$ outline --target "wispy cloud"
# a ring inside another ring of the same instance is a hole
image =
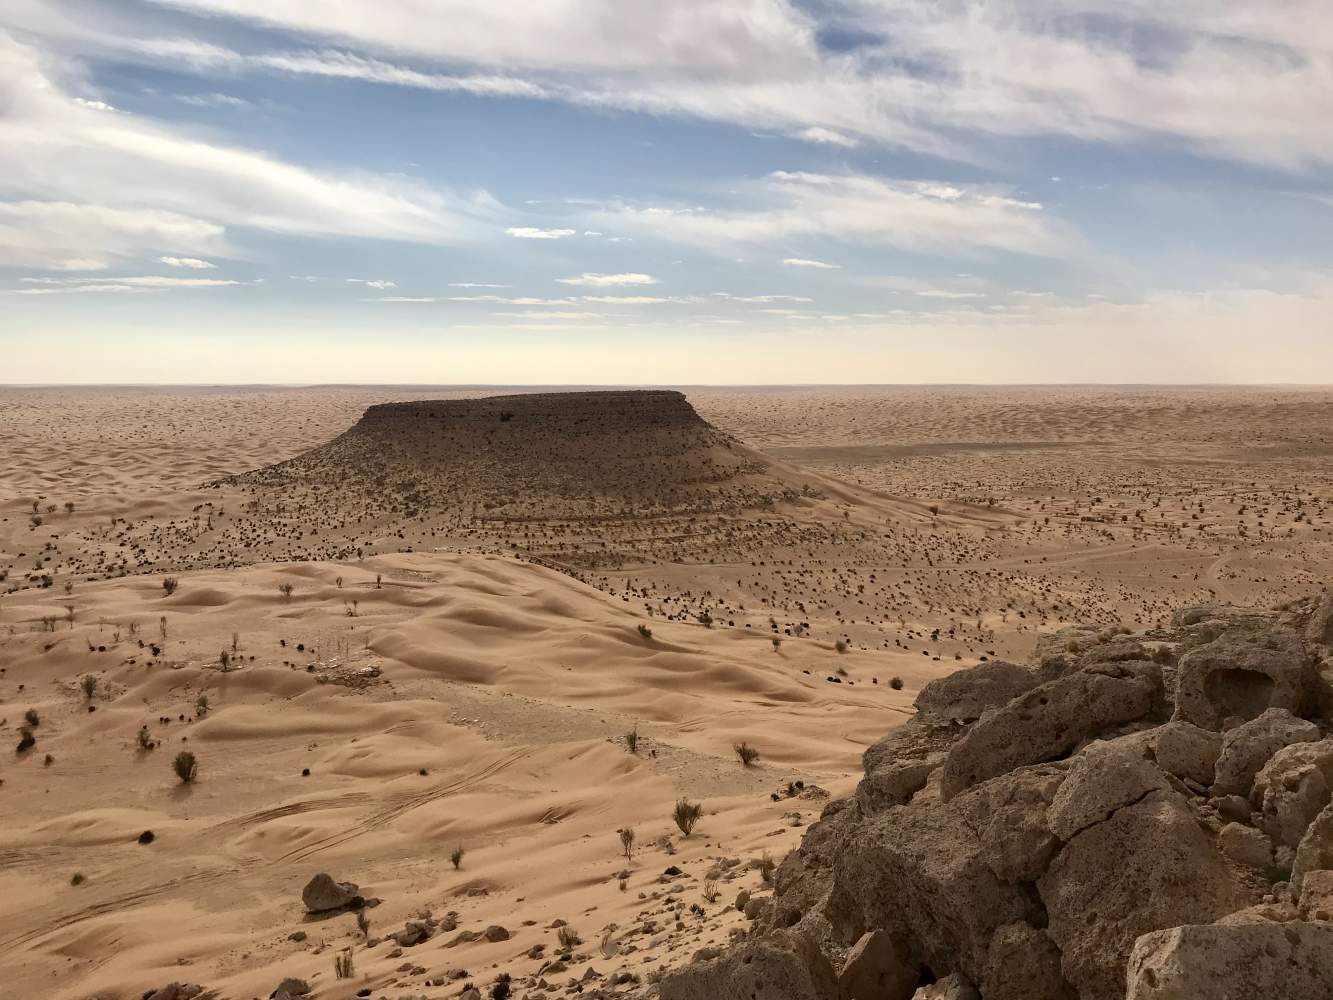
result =
[[[826,175],[797,172],[777,172],[740,190],[756,207],[722,209],[615,206],[598,213],[618,226],[670,240],[730,252],[738,244],[764,245],[791,239],[818,237],[853,243],[877,244],[926,253],[965,255],[985,250],[1002,250],[1045,256],[1068,251],[1074,237],[1044,212],[1040,204],[1014,196],[1002,188],[923,181],[903,181],[864,175]]]
[[[560,283],[579,286],[604,287],[651,285],[657,283],[657,279],[649,275],[641,273],[622,273],[616,274],[584,273],[575,277],[561,278],[555,279]]]
[[[214,269],[215,265],[209,261],[197,258],[187,257],[163,256],[157,258],[158,262],[173,267],[200,270]]]
[[[398,287],[395,281],[384,279],[367,279],[350,277],[343,280],[348,283],[360,284],[370,288],[384,290]]]
[[[789,258],[782,259],[782,263],[787,266],[796,267],[818,269],[838,269],[841,265],[824,262],[817,260],[802,258]]]
[[[576,229],[546,229],[527,227],[510,227],[505,230],[506,235],[517,238],[528,239],[554,240],[576,235]]]

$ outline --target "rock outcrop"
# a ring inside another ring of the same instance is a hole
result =
[[[918,696],[916,716],[865,752],[865,777],[852,798],[831,804],[775,873],[775,893],[739,946],[663,976],[659,991],[666,1000],[784,996],[810,1000],[902,1000],[949,995],[994,1000],[1228,1000],[1248,996],[1333,997],[1333,744],[1328,681],[1329,601],[1300,601],[1277,611],[1189,609],[1167,626],[1132,636],[1111,628],[1065,630],[1063,643],[1042,639],[1030,668],[991,662],[931,683]]]

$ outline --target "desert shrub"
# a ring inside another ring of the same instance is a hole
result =
[[[195,755],[189,751],[180,751],[175,757],[172,764],[173,770],[182,783],[192,782],[197,777],[197,761]]]
[[[16,748],[16,752],[21,754],[26,752],[32,748],[35,744],[35,737],[30,727],[24,726],[20,731],[20,740]]]
[[[622,851],[627,860],[631,860],[634,848],[635,836],[634,830],[629,827],[618,829],[618,833]]]
[[[715,903],[719,897],[720,893],[715,879],[706,879],[702,891],[703,896],[708,903]]]
[[[336,979],[347,979],[352,977],[354,973],[353,948],[348,947],[334,955],[334,970]]]
[[[492,987],[490,995],[492,1000],[508,1000],[512,995],[511,977],[509,973],[500,973]]]
[[[465,855],[465,851],[462,846],[458,846],[450,853],[450,860],[452,865],[455,870],[461,869],[461,863]]]
[[[356,922],[358,929],[362,934],[364,938],[368,938],[369,932],[369,921],[364,910],[358,910],[356,913]]]
[[[751,867],[758,871],[762,880],[766,884],[771,883],[776,869],[776,864],[769,853],[766,850],[760,858],[752,860]]]
[[[142,750],[149,750],[153,749],[155,745],[152,739],[147,724],[141,726],[137,738],[138,747]]]
[[[90,699],[94,697],[97,687],[97,677],[91,673],[83,677],[80,682],[80,687],[87,698]]]
[[[840,654],[845,653],[847,649],[847,643],[843,640],[840,639],[835,642],[835,650]]]
[[[278,585],[278,590],[285,599],[289,601],[294,591],[294,585],[289,582],[284,582]]]
[[[581,944],[582,940],[576,929],[569,925],[563,925],[558,930],[558,939],[559,945],[562,950],[569,950]]]
[[[684,836],[689,836],[703,813],[703,808],[701,804],[691,803],[685,798],[681,798],[676,803],[673,813],[673,820]]]
[[[40,721],[38,712],[34,708],[30,708],[25,711],[24,716],[25,721],[29,726],[38,726]]]
[[[206,715],[210,707],[208,697],[206,693],[200,693],[195,702],[195,706],[196,715],[201,716]]]
[[[638,738],[637,727],[625,734],[626,749],[632,754],[637,753]]]
[[[81,872],[77,872],[72,875],[70,882],[71,885],[76,887],[82,884],[85,880],[85,876]]]
[[[744,741],[734,746],[734,751],[744,766],[748,767],[758,760],[760,755],[758,750]]]
[[[781,638],[775,636],[771,638],[772,645],[775,652],[779,650],[782,643]]]
[[[890,679],[890,687],[894,690],[902,690],[904,686],[904,682],[902,678],[897,676],[895,676]]]
[[[164,591],[165,596],[170,596],[174,594],[178,587],[178,580],[174,577],[165,577],[162,582],[162,586]]]
[[[639,624],[637,630],[640,636],[645,640],[650,640],[652,637],[652,631],[646,624]]]

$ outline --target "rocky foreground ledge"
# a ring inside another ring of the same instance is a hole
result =
[[[831,803],[775,875],[773,896],[748,908],[755,922],[747,935],[723,953],[703,953],[656,985],[662,1000],[1116,1000],[1235,1000],[1263,997],[1312,1000],[1333,995],[1333,599],[1325,595],[1264,612],[1223,607],[1178,612],[1171,626],[1130,635],[1124,629],[1075,627],[1045,637],[1028,667],[993,661],[933,682],[916,699],[917,716],[865,752],[865,776],[851,799]]]

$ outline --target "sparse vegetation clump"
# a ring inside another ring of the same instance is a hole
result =
[[[897,676],[895,676],[890,679],[889,686],[894,690],[902,690],[904,686],[904,682],[902,678]]]
[[[209,699],[207,694],[201,692],[197,698],[194,704],[195,711],[197,716],[202,716],[206,715],[210,707]]]
[[[96,676],[92,674],[86,674],[80,681],[80,687],[86,698],[91,700],[96,693],[98,681]]]
[[[31,727],[25,726],[20,729],[20,740],[16,748],[16,752],[20,754],[25,753],[35,745],[35,737]]]
[[[347,947],[334,955],[334,966],[335,978],[340,980],[352,978],[354,971],[353,948]]]
[[[673,813],[673,820],[684,836],[689,836],[703,813],[703,808],[701,804],[689,802],[686,798],[681,798],[676,803]]]
[[[177,578],[168,576],[163,579],[162,584],[165,596],[172,596],[178,588],[179,582]],[[165,626],[163,632],[165,636]],[[164,619],[162,624],[165,625]]]
[[[646,641],[651,640],[653,634],[651,628],[644,624],[639,624],[637,627],[638,634]]]
[[[637,754],[638,743],[639,737],[637,731],[636,727],[624,735],[626,747],[629,753],[633,754]]]
[[[189,751],[180,751],[175,757],[172,764],[173,770],[182,783],[191,783],[197,778],[197,761],[195,755]]]
[[[758,871],[764,884],[771,884],[776,868],[776,863],[766,850],[761,857],[751,862],[751,867]]]
[[[633,828],[627,827],[618,830],[618,834],[622,851],[627,861],[632,859],[635,842],[635,833]]]
[[[459,870],[463,859],[465,855],[465,851],[462,846],[458,846],[450,853],[450,862],[455,870]]]
[[[137,744],[141,750],[150,750],[154,749],[156,745],[152,738],[147,724],[141,726],[137,736]]]
[[[36,709],[32,708],[29,708],[25,711],[24,716],[25,722],[30,726],[36,727],[40,722],[40,718]]]
[[[278,585],[278,590],[285,600],[290,600],[294,590],[294,585],[289,582],[283,582]]]
[[[748,767],[753,765],[760,757],[759,751],[743,740],[741,743],[734,746],[734,751],[744,766]]]

